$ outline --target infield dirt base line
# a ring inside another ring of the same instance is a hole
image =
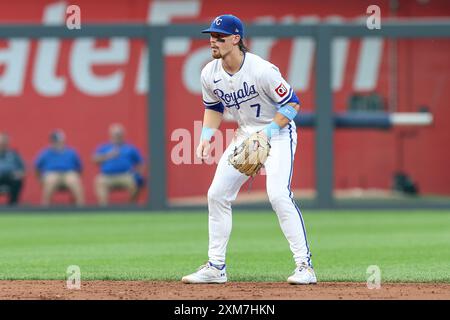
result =
[[[281,282],[231,282],[219,285],[190,285],[175,281],[82,281],[80,290],[67,289],[65,280],[1,280],[0,285],[0,299],[51,299],[73,299],[80,300],[99,299],[117,300],[128,299],[151,300],[219,300],[310,300],[321,299],[325,300],[354,299],[433,299],[450,299],[450,283],[382,283],[380,289],[368,289],[366,283],[344,282],[321,282],[315,285],[301,286],[296,286]]]

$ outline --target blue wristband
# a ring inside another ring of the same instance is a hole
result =
[[[269,139],[272,137],[272,133],[276,132],[280,132],[279,131],[281,128],[278,124],[273,121],[263,129],[266,135]]]
[[[297,110],[293,107],[289,105],[286,105],[282,107],[277,111],[280,113],[284,116],[290,120],[293,120],[297,114]]]
[[[202,128],[201,136],[201,140],[205,140],[210,141],[213,135],[215,130],[211,128],[205,127]]]

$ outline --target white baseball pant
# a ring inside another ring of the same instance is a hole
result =
[[[305,227],[301,212],[294,200],[290,187],[292,176],[294,159],[297,140],[297,134],[295,128],[289,123],[278,135],[274,135],[270,141],[271,147],[269,156],[265,164],[266,178],[266,186],[269,200],[273,209],[276,213],[282,230],[289,243],[295,263],[298,265],[305,262],[312,267],[311,256],[307,240]],[[216,265],[225,264],[226,249],[232,228],[232,211],[231,204],[236,198],[241,187],[249,177],[241,173],[228,163],[228,157],[234,150],[245,138],[241,136],[234,140],[226,149],[219,162],[211,185],[208,191],[209,229],[209,247],[208,254],[210,262]]]

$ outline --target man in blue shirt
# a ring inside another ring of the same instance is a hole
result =
[[[13,205],[17,204],[22,188],[25,171],[23,162],[20,156],[16,151],[9,148],[9,139],[8,135],[4,133],[0,133],[0,192],[8,194],[8,205]]]
[[[42,205],[48,206],[55,191],[61,188],[66,188],[71,192],[75,200],[76,205],[80,206],[84,204],[84,195],[80,175],[82,168],[80,158],[75,150],[65,145],[65,133],[61,130],[56,130],[50,134],[50,141],[51,145],[40,152],[35,162],[35,167],[37,175],[40,179],[43,185]]]
[[[109,194],[112,189],[125,189],[129,192],[130,198],[130,202],[136,201],[140,190],[144,183],[143,174],[143,160],[141,155],[137,148],[131,144],[124,142],[125,131],[122,125],[118,124],[112,124],[109,129],[110,143],[106,143],[98,147],[94,154],[93,159],[95,163],[99,164],[100,168],[100,173],[95,180],[95,188],[98,199],[99,205],[104,206],[108,205],[108,200]]]

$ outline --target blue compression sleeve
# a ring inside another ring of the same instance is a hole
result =
[[[263,129],[266,135],[269,139],[271,138],[273,133],[279,132],[279,131],[281,128],[278,124],[273,121]]]
[[[206,140],[210,141],[213,135],[215,130],[211,128],[205,127],[202,128],[201,136],[201,140]]]
[[[284,116],[290,120],[293,120],[295,117],[297,113],[297,110],[293,107],[289,105],[285,105],[279,109],[278,112],[282,114]]]

